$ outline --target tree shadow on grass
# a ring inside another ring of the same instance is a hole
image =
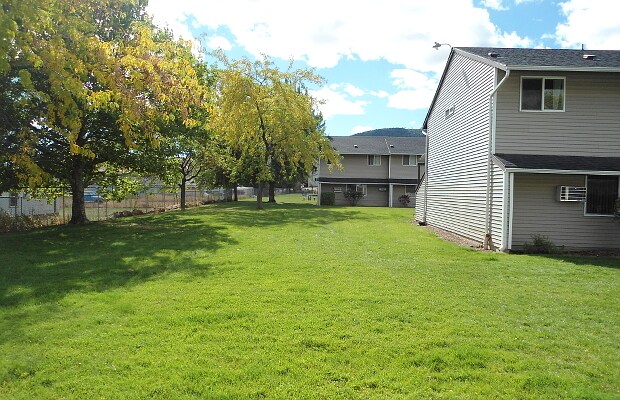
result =
[[[242,227],[262,227],[279,226],[291,224],[296,224],[313,227],[324,226],[334,222],[360,220],[371,220],[375,218],[371,213],[364,213],[356,210],[352,207],[318,207],[310,204],[288,203],[264,203],[265,210],[257,210],[255,202],[243,201],[242,202],[222,203],[209,206],[220,210],[218,214],[213,215],[214,222],[230,224]]]
[[[235,243],[226,233],[226,228],[198,216],[189,214],[171,213],[167,215],[130,218],[82,226],[63,226],[4,236],[0,245],[3,260],[0,269],[0,306],[14,306],[27,302],[53,302],[72,292],[98,292],[119,287],[135,285],[165,273],[186,271],[192,274],[205,275],[209,268],[204,257],[191,257],[192,252],[201,251],[214,252],[224,244]]]
[[[616,269],[620,271],[620,256],[610,253],[602,252],[597,256],[595,251],[594,253],[588,255],[580,254],[573,254],[569,253],[565,254],[556,254],[538,255],[547,258],[557,260],[561,260],[562,262],[569,263],[580,266],[595,266]]]
[[[219,204],[187,210],[112,220],[84,226],[60,226],[23,233],[2,235],[0,243],[0,252],[2,259],[0,266],[0,306],[15,306],[28,302],[54,302],[72,291],[99,292],[119,287],[135,285],[165,273],[180,271],[203,275],[208,272],[209,267],[206,256],[192,257],[193,252],[214,252],[224,245],[237,243],[227,233],[228,228],[243,227],[255,227],[264,228],[277,225],[300,224],[307,226],[323,226],[336,221],[359,219],[371,219],[372,215],[349,209],[335,208],[322,208],[301,204],[266,204],[265,211],[257,211],[253,202],[236,202]]]

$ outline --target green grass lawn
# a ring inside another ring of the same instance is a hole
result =
[[[220,204],[176,212],[113,220],[82,227],[65,226],[0,236],[0,398],[13,399],[235,399],[239,398],[316,399],[620,399],[620,259],[512,255],[478,252],[441,241],[430,232],[411,223],[411,209],[316,207],[296,195],[279,197],[285,204],[269,205],[264,212],[254,211],[254,203]]]

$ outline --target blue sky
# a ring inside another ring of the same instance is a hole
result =
[[[327,132],[331,135],[348,135],[370,129],[394,127],[419,128],[422,124],[450,50],[448,45],[435,50],[431,47],[436,41],[458,47],[482,46],[515,47],[581,48],[582,44],[588,49],[620,49],[620,21],[614,11],[616,4],[609,0],[452,0],[448,1],[436,0],[311,0],[150,0],[148,10],[158,24],[172,29],[177,36],[196,41],[197,46],[208,51],[221,47],[232,59],[244,56],[252,58],[265,54],[277,60],[296,59],[300,67],[313,68],[328,81],[325,86],[314,88],[312,94],[325,102],[320,107],[326,119]]]

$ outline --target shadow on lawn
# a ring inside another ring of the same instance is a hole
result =
[[[213,216],[213,221],[240,226],[255,227],[266,227],[278,225],[298,224],[306,226],[324,226],[333,222],[359,220],[370,220],[375,218],[372,214],[360,212],[351,207],[318,207],[311,204],[289,203],[264,203],[265,210],[257,210],[255,202],[247,201],[242,202],[222,203],[214,205],[221,213]]]
[[[572,254],[543,255],[538,255],[542,257],[555,260],[560,260],[566,263],[570,263],[579,266],[594,266],[610,268],[620,270],[620,256],[612,255],[606,253],[602,253],[599,255],[593,254],[589,255],[577,254]]]
[[[72,292],[99,292],[119,287],[135,285],[162,274],[181,271],[196,275],[205,275],[209,269],[207,253],[215,251],[224,245],[237,243],[227,233],[228,228],[243,227],[265,227],[290,224],[321,226],[337,221],[373,217],[350,209],[334,208],[321,208],[300,204],[266,204],[266,211],[257,211],[253,202],[219,203],[212,206],[173,212],[112,220],[85,226],[63,226],[37,230],[25,233],[2,235],[0,245],[2,264],[0,268],[0,306],[14,306],[28,302],[53,302]],[[203,252],[198,256],[194,256],[197,251]]]
[[[0,270],[0,306],[13,306],[28,302],[52,302],[61,298],[71,291],[98,292],[124,286],[131,286],[150,279],[160,274],[183,271],[198,275],[207,274],[209,267],[204,257],[191,257],[193,251],[215,251],[223,245],[234,242],[226,233],[226,229],[194,214],[171,213],[163,215],[123,219],[83,226],[66,226],[37,230],[31,232],[4,236],[0,245],[3,261]]]

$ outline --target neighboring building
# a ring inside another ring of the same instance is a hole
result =
[[[418,183],[418,179],[424,171],[424,161],[425,137],[386,137],[342,136],[344,137],[329,137],[333,147],[342,157],[343,171],[335,168],[330,169],[325,160],[321,160],[318,169],[319,201],[321,192],[334,192],[337,206],[349,204],[343,194],[348,190],[357,190],[364,192],[364,196],[357,205],[376,206],[400,206],[399,197],[405,194],[410,194],[411,202],[409,206],[414,207],[414,193]]]
[[[0,212],[5,212],[12,216],[27,215],[37,215],[57,213],[61,207],[60,200],[58,199],[51,201],[51,203],[44,199],[34,199],[22,192],[13,192],[9,193],[0,193]]]
[[[518,250],[535,235],[541,235],[568,249],[620,248],[620,222],[613,219],[613,204],[620,195],[620,51],[483,48],[453,48],[423,126],[428,135],[427,172],[417,193],[416,220],[480,242],[499,250]]]

